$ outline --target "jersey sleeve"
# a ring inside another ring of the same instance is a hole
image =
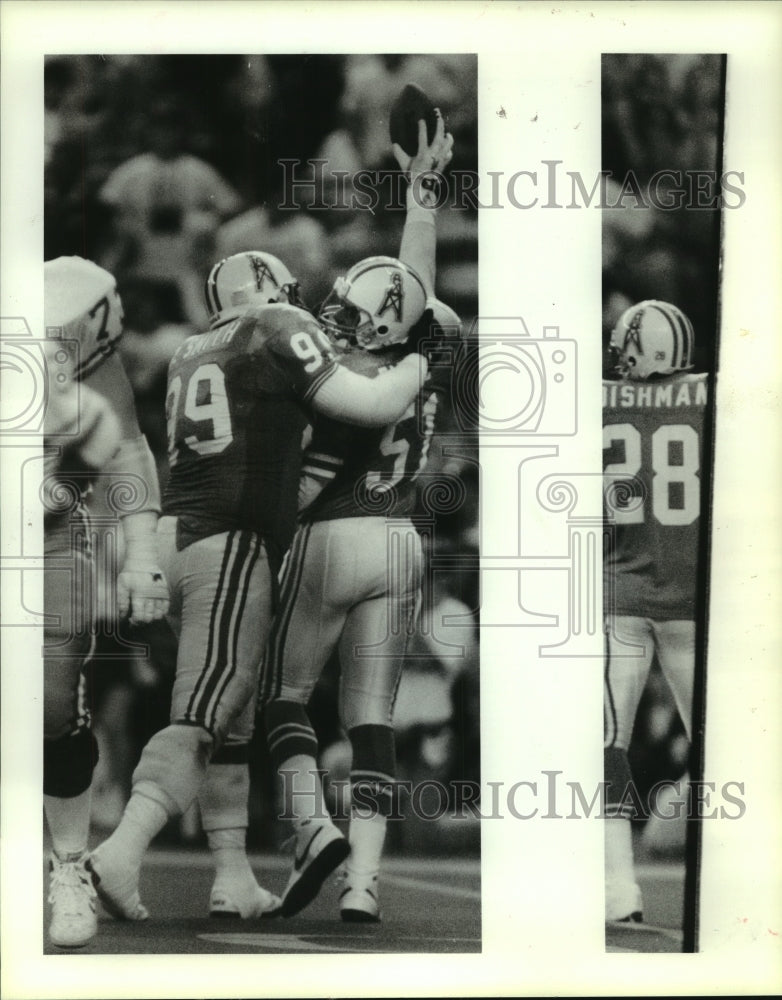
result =
[[[338,366],[334,349],[326,335],[314,321],[302,314],[301,319],[292,321],[288,320],[277,334],[269,343],[269,349],[295,394],[306,402],[310,400],[327,379],[337,371]]]

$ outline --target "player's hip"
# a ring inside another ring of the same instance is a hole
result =
[[[258,532],[244,528],[221,531],[198,539],[181,548],[177,517],[165,516],[159,520],[157,533],[159,561],[172,591],[176,591],[180,598],[195,590],[210,590],[216,595],[241,592],[244,580],[259,575],[266,577],[270,573],[265,543]]]
[[[400,594],[418,590],[421,585],[424,561],[421,538],[409,518],[389,520],[373,517],[361,517],[313,522],[302,525],[298,530],[284,562],[281,578],[282,597],[283,603],[289,602],[298,590],[321,591],[332,603],[349,605],[386,594]],[[321,582],[314,587],[315,579]]]

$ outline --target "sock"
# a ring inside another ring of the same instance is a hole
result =
[[[629,819],[611,817],[604,820],[605,838],[605,874],[607,882],[635,882],[631,823]]]
[[[244,762],[224,763],[220,761],[221,750],[208,766],[205,780],[199,792],[198,798],[202,823],[214,861],[217,874],[254,878],[246,853],[246,835],[248,824],[248,801],[250,784],[248,764]]]
[[[207,838],[214,862],[217,875],[234,879],[255,878],[246,853],[246,827],[207,831]]]
[[[90,820],[91,789],[89,788],[75,797],[62,798],[44,794],[44,809],[54,851],[61,860],[74,859],[87,850]]]
[[[156,800],[135,789],[125,809],[122,820],[117,828],[100,847],[100,854],[109,864],[138,871],[141,865],[145,853],[151,841],[167,823],[170,817],[165,808]]]
[[[351,871],[362,874],[372,874],[378,872],[386,833],[387,818],[380,813],[363,810],[352,807],[349,831],[349,840],[351,851],[348,862],[348,867]]]
[[[284,817],[292,819],[296,830],[311,820],[332,821],[325,805],[320,776],[315,758],[306,754],[296,754],[283,762],[279,769],[283,785]]]

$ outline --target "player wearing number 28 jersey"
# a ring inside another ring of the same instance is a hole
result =
[[[680,309],[665,302],[645,301],[625,311],[611,336],[621,380],[603,384],[603,447],[608,539],[604,563],[604,596],[606,647],[605,684],[605,774],[607,783],[606,864],[606,920],[641,919],[641,895],[633,873],[630,819],[634,804],[625,792],[631,780],[627,753],[637,711],[654,655],[671,689],[686,731],[690,736],[695,649],[695,618],[701,502],[703,421],[708,392],[708,375],[690,373],[694,330]]]
[[[277,899],[255,884],[243,847],[247,823],[247,747],[252,734],[259,663],[271,621],[277,570],[295,526],[303,431],[314,411],[366,426],[383,426],[400,417],[417,394],[427,369],[417,356],[403,360],[382,386],[341,366],[331,343],[311,315],[295,305],[295,283],[281,261],[268,254],[246,252],[216,264],[207,280],[207,301],[212,317],[212,329],[183,343],[170,362],[167,401],[171,473],[160,523],[160,556],[171,580],[171,620],[180,638],[169,725],[148,742],[133,776],[133,794],[118,829],[93,855],[99,895],[117,915],[135,920],[146,917],[136,887],[146,846],[169,818],[184,811],[207,784],[206,796],[200,796],[202,818],[218,868],[210,904],[212,913],[257,916],[276,908]]]

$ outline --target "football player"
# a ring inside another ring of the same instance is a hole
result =
[[[285,917],[297,913],[313,899],[327,877],[349,854],[339,906],[343,921],[380,921],[377,881],[388,816],[392,813],[395,764],[393,709],[408,641],[419,612],[423,567],[422,541],[410,517],[416,510],[416,479],[424,468],[444,387],[428,380],[401,418],[380,430],[354,430],[327,419],[316,419],[311,443],[305,452],[300,500],[304,507],[282,578],[282,605],[274,624],[262,673],[261,699],[271,758],[282,776],[285,814],[292,818],[296,837],[296,859],[283,896],[281,911]],[[356,265],[337,282],[321,313],[321,320],[337,342],[357,345],[342,357],[344,364],[374,376],[378,387],[410,349],[409,338],[429,335],[433,309],[436,323],[457,330],[460,322],[450,308],[429,297],[425,323],[412,331],[394,311],[395,290],[402,285],[398,262],[385,258],[371,258]],[[324,666],[335,650],[340,657],[340,716],[352,746],[350,830],[347,842],[328,816],[316,767],[318,744],[305,707]]]
[[[99,472],[102,481],[134,493],[139,501],[131,512],[119,512],[126,555],[116,583],[117,612],[139,623],[163,618],[169,605],[165,579],[157,564],[155,531],[159,507],[159,490],[155,465],[145,438],[139,432],[131,389],[115,347],[122,334],[122,308],[113,276],[95,264],[77,257],[62,257],[44,264],[45,314],[49,386],[45,423],[44,530],[45,539],[44,582],[44,809],[53,847],[50,863],[51,942],[59,947],[83,947],[96,933],[95,895],[86,868],[90,811],[90,789],[98,752],[84,695],[84,666],[93,649],[95,624],[92,618],[92,564],[89,520],[85,504],[86,491]],[[74,351],[69,366],[58,362]]]
[[[708,391],[708,375],[691,373],[694,335],[690,321],[675,305],[650,299],[628,308],[620,317],[610,339],[619,381],[603,381],[603,457],[609,534],[604,564],[605,649],[605,777],[607,784],[605,836],[606,890],[606,920],[642,921],[642,897],[634,873],[631,825],[633,806],[628,752],[636,714],[654,655],[668,683],[689,738],[691,734],[695,644],[695,617],[701,501],[703,420]]]
[[[282,263],[270,254],[245,251],[215,265],[205,285],[212,326],[208,332],[187,339],[170,362],[167,398],[170,474],[159,532],[161,558],[172,584],[171,614],[180,634],[170,725],[149,740],[133,776],[133,793],[116,831],[92,855],[91,866],[98,893],[108,910],[122,919],[145,919],[148,915],[138,895],[138,878],[146,847],[169,819],[184,812],[203,786],[208,762],[223,754],[223,788],[214,788],[214,821],[226,819],[226,800],[242,803],[243,815],[232,815],[230,826],[215,826],[208,808],[205,821],[219,867],[212,899],[213,911],[257,915],[275,908],[277,900],[254,882],[244,850],[247,796],[224,788],[233,779],[226,769],[234,765],[236,782],[245,782],[246,746],[252,731],[251,701],[256,688],[259,660],[271,620],[278,570],[295,525],[302,438],[311,410],[364,426],[384,426],[401,416],[421,387],[427,362],[410,355],[379,385],[339,364],[332,344],[312,316],[297,306],[296,284]],[[418,320],[425,306],[422,294],[416,310],[410,317]]]

